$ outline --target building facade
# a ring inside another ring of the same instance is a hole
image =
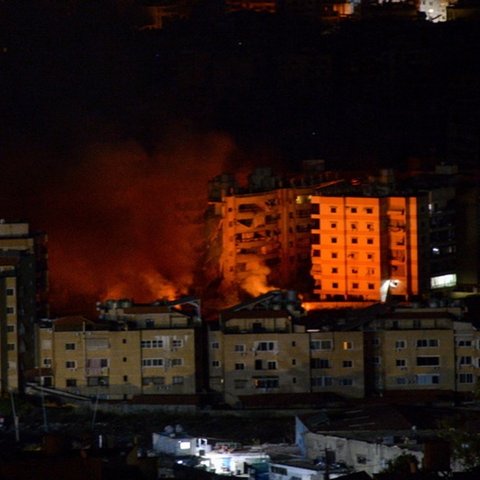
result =
[[[201,369],[198,363],[198,331],[201,320],[195,311],[181,311],[181,302],[158,305],[136,305],[128,301],[109,301],[99,307],[103,313],[103,322],[93,322],[81,317],[67,317],[44,323],[38,330],[38,346],[40,361],[41,382],[43,386],[84,396],[106,399],[126,399],[146,395],[195,395],[201,387],[198,380]],[[195,305],[190,298],[186,303]]]
[[[37,320],[48,314],[47,294],[48,288],[48,280],[46,238],[44,234],[31,232],[28,223],[7,223],[1,219],[0,224],[0,387],[2,395],[12,391],[16,391],[23,388],[26,372],[35,366],[36,362],[34,344],[34,327]]]

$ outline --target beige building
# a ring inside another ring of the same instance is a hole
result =
[[[388,196],[355,194],[350,190],[349,194],[339,191],[312,196],[312,276],[315,282],[314,292],[323,300],[366,300],[385,301],[388,295],[407,298],[429,291],[428,210],[428,205],[426,196]]]
[[[103,312],[104,322],[93,322],[81,317],[66,317],[43,324],[39,331],[38,345],[43,385],[80,395],[110,399],[129,399],[135,396],[150,395],[194,395],[201,387],[198,381],[199,368],[197,364],[198,346],[197,332],[200,322],[197,311],[181,312],[181,302],[172,302],[162,305],[135,305],[128,301],[108,302],[100,307]],[[190,299],[188,305],[195,305]]]
[[[18,222],[10,224],[0,219],[0,393],[4,394],[11,391],[16,391],[23,388],[26,372],[35,366],[34,331],[34,325],[37,319],[47,314],[48,308],[46,297],[48,287],[46,241],[46,235],[39,233],[32,233],[28,223]]]

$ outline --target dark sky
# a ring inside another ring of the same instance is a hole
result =
[[[191,281],[199,225],[176,218],[176,207],[195,212],[206,199],[206,181],[218,173],[267,164],[294,169],[302,158],[325,158],[329,167],[402,166],[411,157],[447,156],[447,127],[452,118],[469,118],[469,100],[478,84],[479,32],[475,25],[461,26],[392,21],[349,23],[336,27],[292,19],[244,13],[207,19],[199,12],[194,18],[160,32],[137,30],[145,19],[130,1],[55,2],[51,1],[21,2],[8,0],[0,5],[0,88],[1,217],[26,220],[49,234],[53,301],[61,311],[76,308],[69,298],[80,297],[93,301],[108,294],[133,295],[146,300],[164,283],[185,290]]]

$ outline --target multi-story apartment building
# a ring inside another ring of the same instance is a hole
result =
[[[348,185],[344,187],[336,187],[319,195],[312,196],[312,268],[311,272],[315,282],[315,292],[321,299],[352,300],[385,300],[389,294],[406,298],[427,292],[429,288],[428,253],[428,205],[427,196],[420,194],[413,196],[408,195],[372,193],[361,188]]]
[[[257,169],[249,178],[248,188],[240,189],[235,183],[233,177],[222,175],[210,183],[210,217],[215,219],[213,230],[216,234],[216,242],[212,242],[211,253],[218,263],[219,273],[223,280],[223,285],[226,290],[241,288],[254,296],[266,292],[273,287],[291,288],[296,282],[307,279],[310,262],[310,201],[311,195],[324,177],[321,170],[297,179],[284,180],[274,175],[270,169]]]
[[[45,235],[30,232],[28,223],[10,223],[0,220],[0,386],[1,394],[11,391],[15,391],[22,388],[26,371],[35,366],[34,343],[34,325],[37,319],[47,315],[48,307],[46,297],[48,287],[46,254],[46,239]]]
[[[133,303],[127,300],[109,301],[99,306],[102,316],[102,322],[93,322],[81,317],[67,317],[43,323],[38,331],[41,383],[45,386],[85,396],[96,396],[107,399],[129,399],[135,396],[150,395],[194,395],[201,387],[200,376],[198,333],[200,322],[198,303],[195,299],[185,299],[174,302],[146,305]]]
[[[241,401],[242,397],[260,394],[303,393],[310,391],[309,354],[308,335],[295,329],[293,318],[301,316],[302,310],[294,292],[273,291],[248,302],[236,306],[220,313],[219,329],[211,328],[209,334],[209,366],[210,386],[212,390],[223,394],[225,401],[234,405]]]

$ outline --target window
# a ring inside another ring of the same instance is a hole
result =
[[[214,349],[219,349],[219,342],[212,342],[211,344],[211,348]]]
[[[372,214],[373,212],[373,208],[365,208],[365,213],[368,214]]]
[[[374,258],[374,254],[372,253],[367,253],[367,259],[369,260],[373,260]]]
[[[342,361],[342,367],[345,368],[352,368],[353,366],[353,361],[351,360],[346,360]]]
[[[15,312],[15,307],[7,307],[6,310],[7,314],[14,314]]]
[[[395,343],[395,348],[398,349],[405,349],[407,345],[407,342],[404,340],[396,340]]]
[[[332,244],[336,244],[337,242],[337,238],[335,237],[331,237],[331,242]]]
[[[141,348],[163,348],[163,340],[160,340],[156,339],[154,340],[142,340],[141,343]]]
[[[7,288],[6,291],[6,295],[9,296],[13,296],[15,292],[16,291],[12,288]]]
[[[462,366],[467,366],[472,365],[472,357],[470,356],[461,356],[459,359],[459,365]]]
[[[172,384],[175,385],[183,385],[184,383],[184,377],[182,376],[173,376],[172,379]]]
[[[288,473],[287,469],[283,467],[271,466],[270,470],[272,473],[284,476],[287,476],[288,474]]]
[[[369,290],[373,290],[375,289],[375,285],[372,283],[368,283],[368,288]]]
[[[470,384],[474,383],[474,375],[471,373],[462,373],[458,375],[458,379],[459,383],[464,384]]]
[[[330,224],[330,226],[332,229],[336,229],[337,227],[337,223],[333,222]]]
[[[395,363],[396,365],[396,367],[405,367],[407,366],[407,362],[406,359],[396,359]]]
[[[331,363],[329,359],[313,358],[310,361],[312,370],[313,369],[322,369],[331,368]]]
[[[151,376],[147,377],[143,377],[142,380],[142,384],[143,386],[156,385],[164,385],[165,383],[165,377],[161,376]]]
[[[337,208],[335,207],[330,207],[330,213],[335,213],[337,212]]]
[[[338,380],[338,384],[341,386],[353,386],[354,382],[352,378],[341,378]]]
[[[310,349],[313,350],[332,350],[332,340],[314,340],[310,342]]]
[[[15,344],[13,343],[8,343],[7,346],[7,351],[15,351]]]
[[[358,289],[359,287],[359,283],[355,282],[353,283],[352,284],[352,289]]]
[[[296,360],[297,359],[293,358],[291,360],[291,365],[294,366],[296,365]]]
[[[12,333],[15,332],[15,325],[7,325],[7,331],[8,333]]]
[[[439,346],[439,342],[438,339],[417,339],[416,344],[417,348],[432,347],[437,347]]]
[[[356,460],[358,464],[362,464],[363,465],[367,464],[367,458],[363,455],[356,454]]]
[[[421,374],[416,376],[416,380],[418,385],[436,385],[440,383],[440,375],[436,374],[430,374],[432,375],[426,374]]]
[[[174,348],[179,348],[183,347],[183,340],[175,339],[173,339],[171,343],[171,346]]]
[[[395,383],[398,385],[406,385],[407,383],[407,378],[403,377],[396,377],[395,379]]]
[[[440,364],[440,357],[438,356],[417,356],[416,358],[416,362],[417,366],[439,366]]]
[[[46,367],[50,367],[52,364],[52,359],[50,358],[44,358],[43,361],[43,366]]]
[[[128,382],[128,375],[124,375],[123,377],[123,381],[126,382]]]
[[[105,387],[109,386],[109,377],[103,376],[96,376],[94,377],[87,377],[87,385],[90,386],[101,386]]]
[[[333,267],[331,270],[332,275],[333,274],[337,274],[338,273],[338,269],[337,267]]]
[[[342,346],[343,350],[352,350],[353,348],[353,342],[349,341],[344,341],[343,343],[342,341]]]
[[[245,352],[246,349],[244,344],[237,344],[235,345],[234,346],[234,351],[237,352]]]
[[[265,341],[263,342],[256,342],[255,345],[255,350],[258,351],[273,351],[277,349],[276,346],[277,348],[276,342],[270,341]]]
[[[267,364],[267,369],[270,370],[276,370],[277,368],[277,362],[275,361],[268,361]]]
[[[279,381],[278,377],[259,377],[254,379],[254,387],[257,389],[265,389],[278,388],[279,386]]]
[[[337,282],[333,282],[332,284],[332,288],[334,289],[338,289],[338,284]]]
[[[172,367],[181,366],[183,365],[183,359],[181,358],[175,358],[171,359],[171,365]]]
[[[368,224],[366,226],[368,231],[374,231],[374,224],[370,223],[366,223]]]
[[[70,360],[69,360],[65,362],[65,368],[71,369],[75,369],[76,367],[76,361]]]
[[[333,378],[328,376],[321,376],[319,377],[312,377],[311,379],[311,383],[313,387],[328,387],[333,385]]]
[[[352,223],[351,225],[351,229],[353,230],[357,230],[357,225],[356,223]]]
[[[296,341],[292,341],[291,344],[292,347],[295,347],[296,345]]]
[[[106,358],[91,358],[86,360],[86,367],[89,368],[104,368],[108,367],[108,359]]]
[[[351,240],[352,245],[353,244],[357,244],[358,243],[358,239],[357,237],[353,237]]]
[[[145,358],[143,359],[142,360],[142,367],[160,367],[164,365],[164,360],[161,358]]]
[[[351,207],[351,213],[357,213],[357,208],[355,207]]]
[[[472,345],[472,341],[470,340],[461,339],[457,341],[457,346],[460,347],[471,347]]]
[[[373,238],[367,238],[367,244],[372,245],[374,243]]]
[[[332,252],[331,254],[331,258],[333,259],[337,259],[338,257],[338,253],[336,252]]]
[[[376,367],[377,366],[381,365],[381,357],[377,356],[374,356],[373,359],[373,363]]]
[[[65,350],[75,350],[76,348],[76,344],[74,343],[66,343],[65,346]]]
[[[66,387],[77,387],[77,379],[66,379]]]
[[[235,363],[234,367],[236,371],[237,370],[244,370],[245,368],[245,364],[243,363]]]
[[[213,368],[219,368],[221,365],[220,361],[218,360],[213,360],[211,363]]]

